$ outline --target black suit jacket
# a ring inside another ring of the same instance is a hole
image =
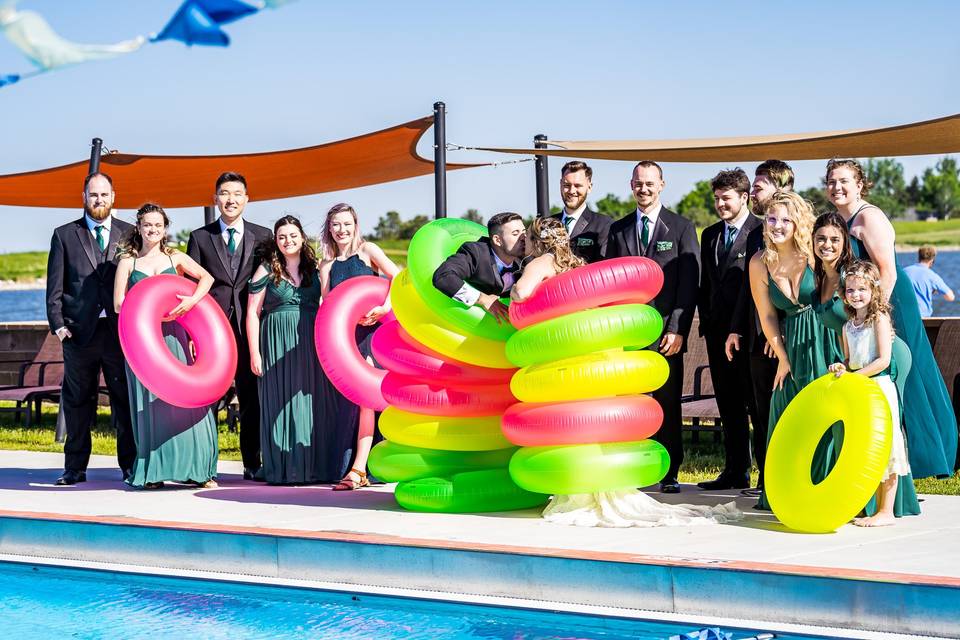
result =
[[[637,228],[638,217],[636,211],[612,224],[609,233],[606,258],[644,255],[661,265],[664,275],[664,285],[660,292],[650,303],[663,317],[664,331],[681,335],[684,339],[685,350],[696,306],[699,286],[700,254],[695,228],[690,221],[664,208],[660,212],[645,253],[640,252]]]
[[[592,263],[601,260],[606,251],[609,229],[614,221],[609,217],[586,208],[581,214],[571,231],[570,243],[572,251],[588,263]],[[562,212],[551,217],[562,222],[564,217]]]
[[[47,317],[51,333],[63,326],[70,330],[74,342],[81,346],[87,344],[94,334],[101,311],[106,311],[107,317],[116,322],[113,300],[114,283],[116,271],[116,250],[118,241],[132,228],[131,224],[112,218],[105,262],[98,264],[99,249],[84,217],[54,229],[48,258],[46,296]]]
[[[241,254],[240,265],[235,278],[230,268],[230,256],[221,235],[220,223],[219,219],[190,233],[188,242],[187,253],[214,277],[214,282],[209,293],[220,306],[242,336],[246,331],[244,324],[248,293],[248,283],[257,265],[253,264],[254,253],[257,244],[273,237],[270,229],[244,220],[244,233],[240,248]]]
[[[435,287],[449,297],[453,297],[466,282],[485,294],[502,295],[504,286],[502,278],[497,268],[488,237],[478,241],[465,243],[436,269],[433,276],[433,283]],[[514,283],[520,276],[519,269],[514,275]]]
[[[752,231],[761,227],[760,221],[749,213],[728,253],[724,255],[723,248],[727,226],[722,220],[703,230],[701,238],[701,276],[698,302],[700,335],[724,340],[732,331],[734,317],[745,281],[745,276],[752,253],[748,253],[749,236]],[[738,317],[738,326],[741,321]]]
[[[762,353],[766,342],[752,295],[749,271],[749,265],[750,259],[764,248],[763,231],[763,224],[759,219],[752,217],[756,222],[747,237],[745,262],[741,290],[738,296],[731,322],[730,332],[740,335],[746,341],[740,348],[745,348],[750,352],[756,354]]]

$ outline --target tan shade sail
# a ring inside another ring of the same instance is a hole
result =
[[[960,114],[933,120],[883,128],[800,134],[720,138],[632,141],[546,141],[551,149],[517,148],[481,148],[488,151],[517,154],[533,154],[614,160],[650,160],[668,162],[722,162],[761,161],[772,158],[787,160],[807,160],[840,157],[876,157],[939,154],[960,152]]]
[[[417,155],[416,146],[420,137],[434,123],[431,116],[379,131],[340,141],[298,149],[259,153],[213,156],[162,156],[119,153],[103,155],[100,169],[111,176],[117,196],[115,208],[134,209],[151,200],[169,208],[211,205],[216,179],[224,171],[239,172],[247,178],[251,200],[268,200],[330,192],[388,182],[433,173],[434,163]],[[85,160],[68,165],[24,173],[0,176],[0,205],[70,208],[82,206],[82,186],[89,163]],[[482,165],[448,164],[447,169],[459,169]]]

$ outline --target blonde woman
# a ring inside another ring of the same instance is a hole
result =
[[[531,296],[540,283],[561,273],[586,264],[584,260],[573,253],[570,246],[569,235],[561,222],[553,218],[536,218],[527,231],[525,246],[529,257],[523,268],[522,276],[516,282],[511,290],[510,299],[515,302],[522,302]]]
[[[827,373],[824,326],[819,319],[813,305],[818,301],[812,239],[815,216],[813,206],[794,192],[778,191],[764,206],[764,248],[752,258],[749,266],[751,292],[755,302],[764,335],[778,358],[768,425],[768,442],[781,415],[788,404],[807,384]],[[812,466],[814,481],[819,481],[826,475],[833,452],[832,439],[819,447]],[[762,493],[757,508],[770,509],[766,495]]]

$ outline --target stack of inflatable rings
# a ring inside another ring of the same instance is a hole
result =
[[[382,480],[399,483],[394,493],[399,505],[411,510],[437,512],[482,512],[512,510],[543,505],[548,496],[523,490],[511,480],[507,466],[516,449],[503,435],[500,426],[502,413],[516,401],[509,388],[514,369],[505,356],[505,340],[515,331],[508,323],[500,324],[481,309],[464,306],[433,288],[432,277],[436,268],[464,242],[477,240],[487,232],[483,226],[461,219],[438,219],[420,229],[410,243],[407,268],[392,281],[390,296],[397,322],[385,323],[373,336],[372,347],[375,358],[387,371],[379,387],[387,407],[379,418],[379,428],[386,440],[373,447],[369,461],[370,472]]]
[[[665,384],[669,371],[665,357],[653,350],[639,350],[655,342],[662,333],[662,317],[647,303],[656,296],[663,284],[663,272],[654,261],[639,256],[605,261],[569,271],[544,282],[529,300],[510,306],[511,323],[519,330],[507,340],[506,357],[520,369],[512,378],[511,389],[520,402],[507,409],[501,426],[509,442],[522,447],[513,455],[509,467],[511,477],[522,489],[547,494],[582,494],[646,486],[661,481],[669,468],[669,457],[662,445],[648,438],[658,430],[664,416],[658,402],[646,394]]]

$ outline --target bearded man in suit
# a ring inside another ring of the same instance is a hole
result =
[[[572,161],[565,164],[561,171],[560,190],[564,205],[564,211],[552,216],[563,223],[570,238],[570,245],[573,252],[588,263],[596,262],[601,259],[606,250],[608,235],[612,220],[607,216],[590,210],[585,201],[592,188],[592,169],[586,163],[579,161]]]

